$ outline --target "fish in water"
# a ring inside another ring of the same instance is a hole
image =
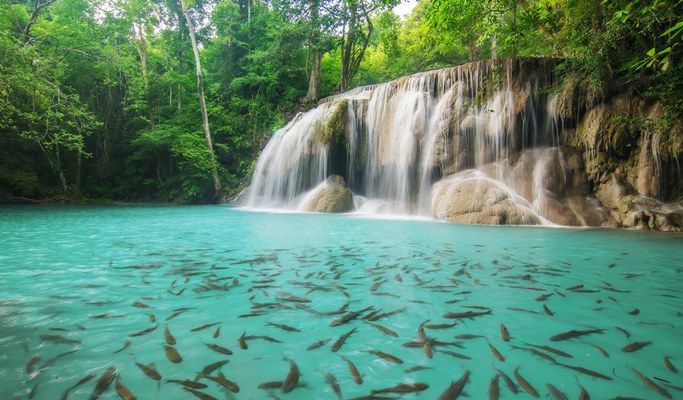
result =
[[[438,350],[439,353],[442,353],[458,359],[462,359],[467,360],[472,359],[469,356],[455,352],[447,350]]]
[[[82,341],[68,338],[63,336],[57,335],[40,335],[40,340],[50,342],[56,344],[82,344]]]
[[[651,341],[643,342],[637,342],[637,341],[629,344],[625,346],[621,349],[623,352],[635,352],[652,343]]]
[[[550,338],[551,341],[560,341],[567,340],[578,337],[590,334],[597,333],[602,333],[605,329],[591,329],[587,330],[573,330],[555,335]]]
[[[182,357],[179,353],[175,348],[171,346],[165,345],[165,352],[166,356],[169,360],[170,361],[174,363],[179,363],[183,361]]]
[[[89,400],[95,400],[99,398],[109,387],[116,377],[117,375],[117,370],[113,367],[109,367],[102,375],[96,384],[90,397],[89,396]]]
[[[248,346],[245,335],[246,335],[246,332],[245,332],[239,337],[238,342],[238,344],[241,349],[245,349],[245,351],[248,347]]]
[[[216,377],[208,375],[205,375],[206,378],[226,388],[234,393],[239,393],[240,389],[237,383],[228,380],[220,371]]]
[[[127,339],[124,341],[124,345],[119,349],[114,352],[114,354],[124,351],[125,349],[129,347],[132,342],[131,340]]]
[[[472,311],[458,312],[449,312],[444,314],[443,316],[444,318],[455,319],[474,318],[480,316],[488,315],[492,313],[492,310],[488,310],[479,312]]]
[[[650,389],[654,391],[664,397],[668,399],[672,399],[673,398],[669,392],[665,389],[657,384],[641,373],[633,368],[631,368],[634,374]]]
[[[340,317],[332,321],[330,324],[332,327],[341,325],[346,323],[356,318],[374,307],[371,306],[364,309],[357,311],[353,311],[343,315]]]
[[[167,379],[166,382],[169,383],[174,383],[187,387],[197,389],[202,389],[207,388],[207,385],[200,382],[198,382],[194,380],[184,379],[186,380],[171,379]]]
[[[145,375],[154,380],[159,381],[161,380],[161,376],[154,366],[154,364],[150,364],[148,365],[137,362],[134,363],[142,370]]]
[[[375,389],[371,391],[371,396],[374,395],[384,393],[410,393],[423,391],[429,388],[429,385],[425,383],[421,383],[417,383],[405,384],[406,383],[397,384],[396,386],[380,389]]]
[[[454,400],[458,398],[463,392],[463,390],[469,379],[469,372],[467,369],[460,378],[456,381],[451,382],[449,386],[438,398],[438,400]]]
[[[214,332],[213,337],[214,339],[219,337],[221,332],[221,328],[219,325]]]
[[[121,381],[120,378],[115,380],[115,389],[120,398],[124,400],[137,400],[137,396],[134,395],[131,390],[124,385]]]
[[[492,354],[493,354],[495,358],[502,362],[505,362],[506,359],[505,358],[491,343],[488,343],[488,345]]]
[[[129,336],[133,337],[142,336],[150,333],[155,330],[158,326],[158,324],[154,325],[154,326],[129,335]]]
[[[386,327],[379,324],[374,323],[367,321],[363,321],[367,324],[378,330],[383,333],[389,336],[396,337],[398,337],[398,334],[394,331]]]
[[[342,355],[342,359],[346,362],[347,365],[352,378],[356,384],[360,385],[363,383],[363,379],[361,374],[360,373],[360,372],[353,362],[347,358],[343,356]]]
[[[334,352],[338,351],[344,344],[351,335],[356,332],[357,328],[353,328],[348,332],[340,336],[331,347],[331,351]]]
[[[545,345],[541,346],[528,343],[525,343],[526,345],[544,350],[565,358],[573,358],[573,356],[563,351],[553,347]]]
[[[42,357],[40,355],[36,355],[29,360],[26,366],[26,370],[27,374],[31,374],[36,363],[40,361]]]
[[[489,384],[488,395],[489,393],[489,400],[498,400],[500,396],[500,390],[499,381],[500,375],[496,374],[491,380]]]
[[[199,375],[207,375],[220,368],[226,364],[229,363],[229,360],[222,360],[215,362],[208,365],[203,368]]]
[[[282,389],[284,393],[288,393],[294,389],[299,380],[300,376],[300,372],[297,364],[291,359],[285,358],[286,361],[289,361],[290,365],[289,371],[282,385]]]
[[[166,343],[169,345],[174,345],[176,344],[176,340],[175,338],[167,327],[166,327],[164,331],[164,335]]]
[[[403,360],[397,357],[387,353],[381,351],[373,350],[365,350],[364,352],[368,353],[373,354],[383,359],[392,363],[399,364],[403,364]]]
[[[548,315],[550,316],[554,316],[554,312],[552,311],[544,304],[543,307],[544,312]]]
[[[196,327],[190,330],[192,332],[196,332],[204,330],[217,325],[220,323],[218,322],[214,322],[216,323],[207,323]]]
[[[70,387],[65,390],[62,395],[61,400],[66,400],[70,391],[88,382],[97,376],[97,372],[91,372],[79,380],[77,383]]]
[[[341,389],[337,380],[335,376],[330,373],[325,373],[324,377],[328,385],[330,385],[330,386],[337,397],[340,400],[342,399],[342,394]]]
[[[211,350],[221,354],[227,355],[231,355],[234,353],[230,350],[222,346],[214,344],[205,343],[205,346]]]
[[[307,349],[309,351],[317,349],[323,346],[328,343],[331,339],[332,338],[328,338],[316,342],[308,346]]]
[[[567,396],[563,393],[556,387],[553,385],[548,383],[546,386],[551,397],[555,400],[568,400]]]
[[[507,342],[510,340],[510,335],[508,330],[506,326],[505,325],[501,323],[500,326],[500,334],[502,339]]]
[[[193,389],[185,387],[184,390],[192,394],[201,400],[218,400],[217,398],[206,393]]]
[[[579,399],[577,400],[591,400],[591,398],[589,394],[585,388],[583,386],[579,385],[580,389]]]
[[[536,398],[538,398],[539,394],[537,390],[525,379],[519,374],[519,367],[517,367],[514,371],[514,375],[517,381],[524,390],[531,395]]]
[[[671,361],[671,357],[669,356],[665,356],[663,359],[664,364],[667,369],[674,373],[678,373],[678,371]]]
[[[511,391],[515,394],[518,394],[519,391],[516,385],[512,379],[504,372],[500,370],[496,370],[501,377],[502,377],[508,388]]]
[[[302,332],[298,329],[284,324],[273,323],[271,322],[267,322],[267,326],[268,325],[279,328],[280,329],[284,331],[291,332]]]

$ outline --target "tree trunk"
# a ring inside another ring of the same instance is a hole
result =
[[[79,149],[77,153],[76,169],[74,179],[74,184],[72,194],[73,198],[77,198],[80,197],[80,192],[82,177],[82,149]]]
[[[211,156],[212,160],[211,166],[215,198],[216,201],[220,202],[222,197],[221,192],[221,185],[217,169],[217,163],[213,147],[204,93],[203,84],[201,64],[199,50],[196,40],[195,29],[192,21],[186,9],[181,8],[188,30],[194,56],[196,71],[196,80],[199,99],[202,123],[206,144]]]
[[[313,49],[311,57],[311,72],[309,81],[309,85],[307,93],[304,99],[304,103],[308,103],[313,102],[319,97],[320,85],[321,61],[321,55],[318,49]]]
[[[319,98],[320,86],[321,63],[320,34],[320,21],[319,16],[320,0],[311,0],[309,48],[310,53],[311,69],[308,91],[304,99],[304,103],[309,103],[314,101]]]

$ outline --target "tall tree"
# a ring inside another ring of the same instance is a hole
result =
[[[220,179],[218,173],[217,162],[213,146],[204,91],[203,77],[199,47],[196,38],[196,30],[192,18],[189,13],[190,4],[181,1],[180,10],[185,22],[192,47],[196,72],[196,82],[203,128],[204,135],[207,148],[213,161],[211,166],[212,172],[212,177],[214,189],[215,201],[222,202],[222,191]]]

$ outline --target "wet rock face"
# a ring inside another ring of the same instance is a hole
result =
[[[433,210],[435,218],[458,223],[499,225],[503,224],[512,225],[539,225],[541,221],[531,208],[528,202],[496,181],[471,171],[467,171],[437,183],[434,190]]]
[[[346,185],[343,178],[337,175],[331,175],[320,185],[307,195],[303,202],[302,211],[312,212],[335,213],[339,213],[351,211],[354,207],[353,199],[353,195],[351,191]]]

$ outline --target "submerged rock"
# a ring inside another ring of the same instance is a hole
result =
[[[499,182],[474,171],[466,171],[436,183],[433,193],[433,216],[437,219],[460,223],[502,225],[539,225],[541,221],[537,214],[531,209],[531,205],[523,198],[510,189]]]
[[[335,175],[331,175],[322,183],[306,195],[302,202],[300,207],[301,211],[331,213],[339,213],[351,211],[354,207],[353,200],[353,195],[350,189],[346,185],[344,180],[341,176]]]

